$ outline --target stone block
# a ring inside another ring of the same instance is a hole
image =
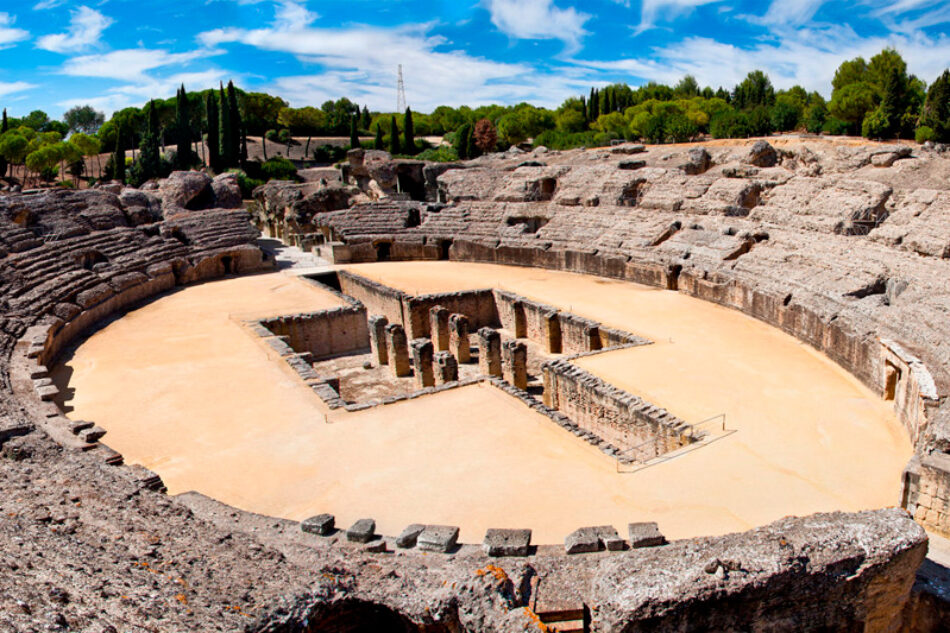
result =
[[[651,521],[644,523],[631,523],[629,527],[630,539],[630,547],[636,548],[641,547],[655,547],[658,545],[666,545],[666,539],[660,532],[659,526],[655,523]]]
[[[411,344],[414,373],[414,383],[416,389],[425,389],[423,388],[434,386],[435,382],[433,370],[433,343],[428,339],[421,338],[419,339],[414,339]]]
[[[509,341],[504,344],[502,352],[502,365],[503,379],[510,384],[519,389],[523,390],[527,390],[527,348],[523,342],[515,341]]]
[[[369,553],[384,553],[387,551],[387,547],[386,540],[382,538],[377,538],[379,539],[372,540],[368,542],[363,546],[363,550]]]
[[[388,362],[395,377],[401,377],[408,376],[411,372],[408,345],[408,340],[404,328],[398,324],[390,324],[385,327],[386,333]]]
[[[346,532],[347,541],[362,543],[367,543],[374,538],[376,525],[374,519],[360,519],[353,524]]]
[[[530,529],[489,529],[486,534],[483,545],[487,554],[494,557],[511,556],[527,556],[529,550],[532,533]]]
[[[611,547],[613,552],[623,548],[624,541],[620,538],[616,529],[612,526],[580,527],[565,538],[565,549],[567,554],[594,552]]]
[[[436,385],[444,385],[458,380],[458,364],[454,356],[450,352],[444,351],[434,353],[433,363]]]
[[[106,434],[106,430],[101,427],[95,426],[92,427],[79,432],[78,435],[82,441],[89,443],[93,443],[98,441]]]
[[[411,524],[402,531],[395,541],[396,546],[400,548],[411,548],[415,547],[419,536],[425,528],[425,526],[421,524]]]
[[[435,351],[445,351],[449,350],[450,337],[449,322],[450,315],[448,310],[444,307],[439,305],[429,309],[430,325],[430,335],[433,345]]]
[[[370,337],[371,353],[373,362],[380,366],[388,364],[388,358],[386,328],[389,323],[387,317],[380,315],[374,315],[369,317],[368,322],[368,326]]]
[[[448,552],[456,546],[459,533],[459,528],[454,526],[427,525],[423,531],[418,536],[417,542],[419,550],[434,552]]]
[[[335,527],[335,517],[330,514],[320,514],[306,519],[300,523],[301,531],[322,536],[326,536],[333,532]]]
[[[486,327],[482,327],[478,332],[479,366],[479,372],[484,375],[491,376],[502,376],[501,359],[501,339],[499,334],[496,330]]]
[[[469,321],[467,317],[461,314],[452,314],[449,318],[449,350],[455,357],[460,364],[469,363],[471,359],[469,332]]]

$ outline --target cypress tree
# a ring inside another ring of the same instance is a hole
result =
[[[178,93],[176,101],[176,123],[178,140],[176,162],[179,169],[185,170],[190,168],[193,164],[191,142],[191,123],[186,91],[183,84]]]
[[[374,148],[377,150],[383,150],[384,146],[383,133],[381,125],[377,123],[376,131],[376,135],[374,143]]]
[[[160,171],[159,129],[158,114],[154,101],[150,101],[146,108],[148,117],[146,132],[141,141],[140,145],[141,153],[139,157],[137,166],[133,169],[133,178],[134,184],[140,184],[158,176]]]
[[[227,89],[229,117],[230,121],[232,137],[230,143],[231,153],[228,158],[229,162],[229,166],[235,167],[239,166],[241,155],[241,136],[243,128],[242,118],[239,111],[236,91],[232,81],[229,81]]]
[[[906,84],[898,68],[892,68],[886,80],[883,99],[881,105],[881,109],[887,121],[885,132],[886,137],[900,136],[902,117],[906,92]]]
[[[355,114],[351,117],[350,134],[350,145],[351,149],[357,149],[361,147],[361,146],[358,134],[358,118]]]
[[[243,170],[246,166],[248,160],[247,137],[247,126],[243,124],[242,129],[241,140],[240,161],[240,165]]]
[[[464,160],[469,158],[468,151],[468,146],[472,131],[472,125],[469,123],[464,123],[456,132],[456,137],[455,148],[459,158]]]
[[[232,123],[227,98],[223,84],[221,82],[219,90],[220,120],[220,136],[219,140],[220,150],[219,154],[221,166],[224,169],[235,166],[230,162],[235,150],[233,146]]]
[[[400,153],[400,147],[399,136],[400,132],[394,114],[391,118],[390,141],[390,154],[395,155]]]
[[[125,183],[125,150],[123,140],[123,129],[120,125],[116,132],[116,140],[115,151],[113,157],[113,179]]]
[[[360,121],[362,129],[369,130],[372,122],[370,112],[367,106],[364,105],[361,115],[361,121]]]
[[[475,126],[473,125],[467,129],[465,141],[466,151],[466,155],[468,159],[472,159],[476,158],[480,155],[480,151],[476,143],[476,139],[474,134]]]
[[[4,108],[2,116],[2,123],[0,123],[0,135],[8,131],[9,125],[7,114],[7,110]],[[8,167],[8,163],[6,159],[0,156],[0,177],[5,177],[7,172]]]
[[[596,89],[592,88],[588,104],[589,112],[589,118],[591,122],[596,121],[599,115],[599,97],[598,93]]]
[[[590,123],[589,111],[587,105],[587,99],[582,95],[580,99],[582,108],[582,113],[584,117],[585,122]]]
[[[208,165],[213,172],[217,173],[221,171],[220,150],[220,125],[219,108],[215,93],[212,89],[207,95],[206,104],[206,113],[208,129],[207,141],[208,149]]]
[[[407,107],[405,114],[404,126],[405,142],[405,152],[410,155],[416,154],[416,146],[414,136],[414,130],[411,110]]]

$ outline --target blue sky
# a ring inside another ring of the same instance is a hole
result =
[[[950,62],[950,4],[945,0],[767,0],[761,1],[687,0],[363,0],[0,0],[0,104],[17,117],[39,107],[56,117],[72,105],[89,103],[104,111],[142,104],[150,97],[172,97],[179,83],[198,90],[232,78],[242,88],[279,94],[298,107],[344,96],[384,112],[395,108],[397,64],[403,64],[409,105],[424,112],[440,105],[529,102],[554,107],[569,96],[586,93],[591,86],[619,81],[637,85],[650,80],[673,83],[689,72],[703,85],[731,87],[753,68],[765,70],[778,88],[800,84],[828,95],[834,70],[842,60],[861,55],[869,57],[885,46],[895,46],[907,59],[911,71],[930,83]]]

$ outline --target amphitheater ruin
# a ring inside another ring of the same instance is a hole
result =
[[[385,152],[354,150],[340,170],[317,182],[269,182],[243,203],[234,176],[183,172],[139,190],[112,184],[88,191],[37,191],[0,195],[3,415],[0,425],[0,630],[495,631],[846,631],[926,633],[950,629],[950,347],[950,156],[946,148],[785,137],[779,139],[648,147],[631,144],[567,152],[513,149],[455,165],[393,159]]]

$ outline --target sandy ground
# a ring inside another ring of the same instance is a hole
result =
[[[330,413],[320,401],[233,318],[324,308],[339,299],[280,273],[233,279],[183,289],[135,311],[89,338],[56,373],[74,389],[72,418],[94,420],[109,431],[105,441],[127,458],[160,472],[172,494],[194,489],[246,510],[295,519],[330,511],[344,527],[361,517],[374,517],[381,532],[394,535],[411,522],[459,524],[464,542],[479,542],[488,527],[531,527],[536,543],[554,543],[579,526],[612,523],[623,531],[628,521],[655,520],[673,538],[742,530],[791,514],[888,506],[896,502],[901,471],[912,451],[890,408],[832,362],[780,332],[742,314],[673,293],[614,281],[548,271],[470,264],[416,262],[354,266],[358,272],[414,293],[498,285],[657,340],[653,347],[604,354],[583,361],[587,368],[691,421],[724,411],[733,433],[699,449],[632,474],[617,474],[615,462],[489,385],[475,386],[354,414]]]

